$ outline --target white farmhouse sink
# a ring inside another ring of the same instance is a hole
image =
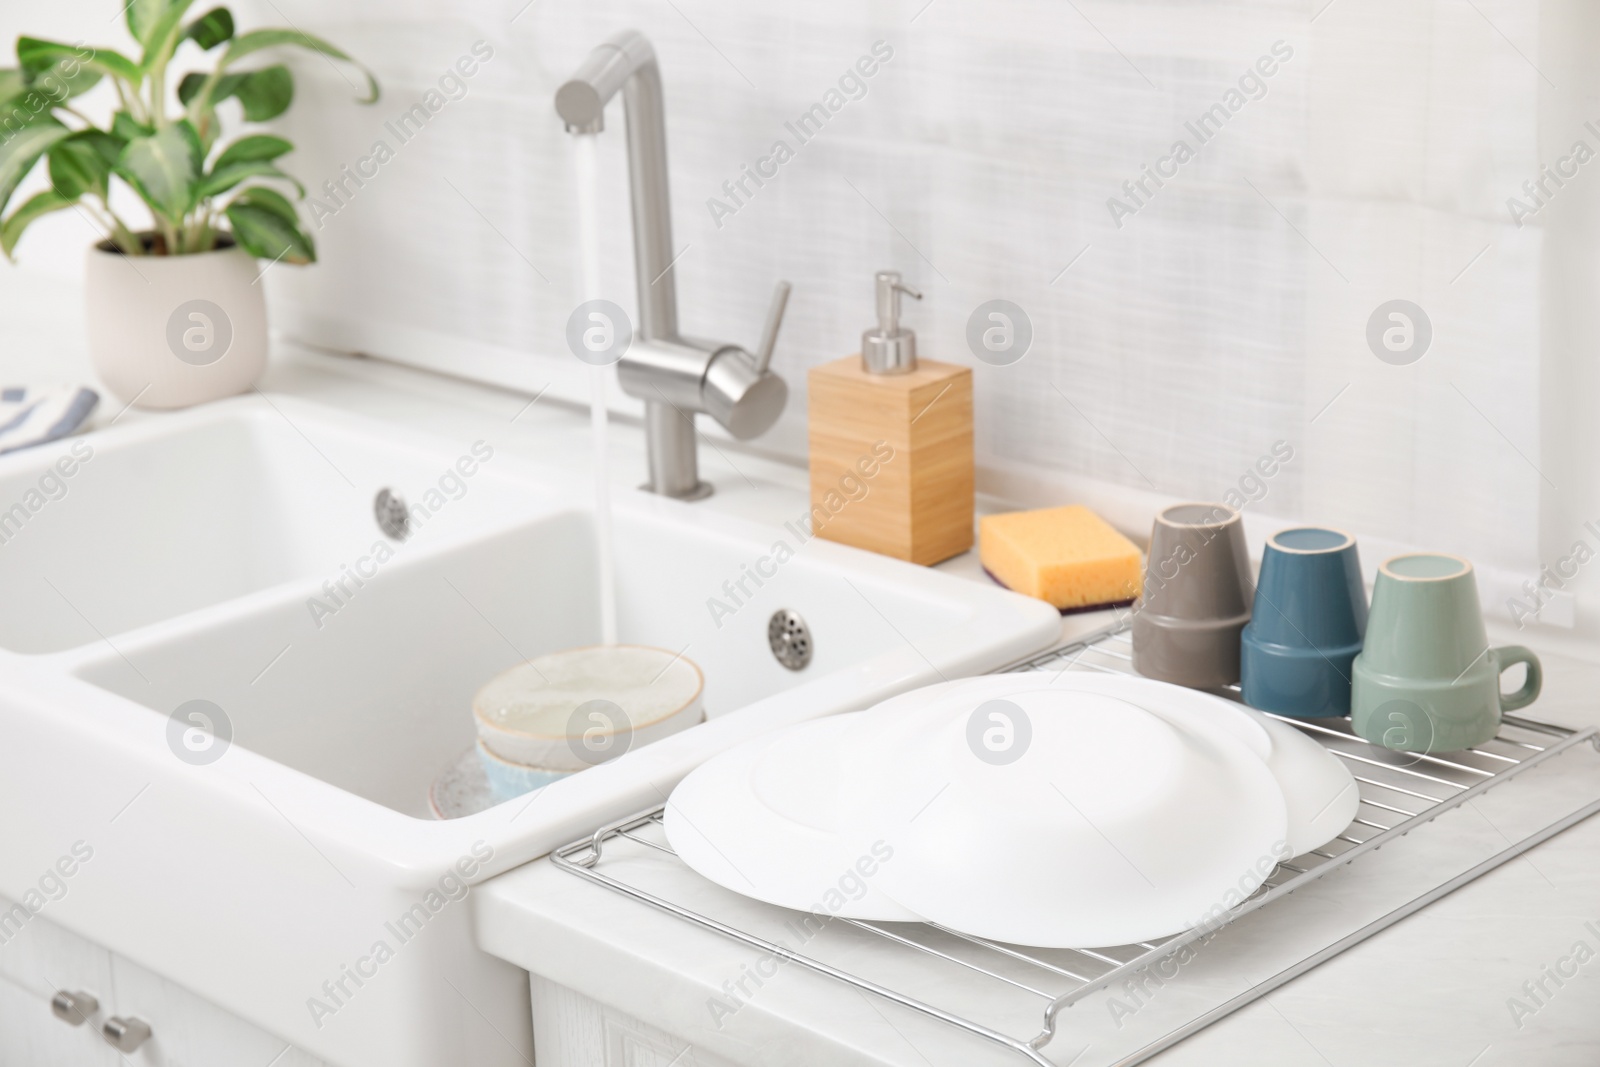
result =
[[[599,639],[589,487],[569,471],[520,459],[492,442],[432,440],[282,396],[234,401],[80,439],[93,452],[57,490],[27,498],[68,444],[0,460],[0,512],[21,500],[26,512],[0,545],[0,737],[0,895],[17,901],[79,839],[94,849],[47,917],[152,969],[316,1055],[343,1066],[521,1065],[532,1052],[525,974],[475,948],[462,884],[496,875],[609,820],[659,801],[690,768],[745,737],[806,718],[857,708],[916,685],[996,667],[1048,644],[1060,630],[1055,611],[1007,592],[689,505],[624,491],[615,502],[620,640],[679,650],[705,670],[707,723],[483,813],[445,823],[428,818],[427,786],[473,743],[470,696],[485,679],[525,658]],[[171,712],[197,698],[220,708],[234,740],[216,761],[199,765],[171,727]],[[767,647],[767,620],[779,607],[798,611],[813,631],[814,660],[799,673],[780,666]],[[782,541],[797,552],[730,616],[714,619],[706,604]],[[385,487],[430,510],[404,544],[386,539],[373,517],[373,497]]]

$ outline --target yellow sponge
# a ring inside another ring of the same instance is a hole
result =
[[[1044,600],[1062,610],[1104,606],[1133,601],[1139,596],[1142,573],[1139,548],[1085,506],[1067,506],[1047,509],[991,515],[981,518],[979,533],[981,563],[994,578],[1012,590]]]

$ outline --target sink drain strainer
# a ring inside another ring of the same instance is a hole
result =
[[[404,498],[386,487],[378,491],[374,501],[374,513],[376,521],[381,531],[392,540],[405,541],[410,531],[409,514]]]
[[[809,627],[798,613],[788,609],[780,609],[771,616],[768,626],[769,646],[774,656],[781,665],[793,671],[802,670],[810,663],[813,651],[813,643]]]

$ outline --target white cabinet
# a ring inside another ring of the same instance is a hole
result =
[[[0,1040],[0,1064],[76,1067],[117,1067],[118,1053],[104,1042],[98,1031],[99,1015],[75,1028],[53,1015],[49,1000],[58,991],[87,991],[100,1001],[103,1015],[112,983],[111,953],[24,909],[13,910],[13,902],[0,897],[0,979]]]
[[[51,1014],[49,995],[9,981],[0,981],[0,1063],[19,1066],[47,1065],[63,1067],[118,1067],[118,1053],[104,1042],[92,1022],[76,1027],[69,1026]],[[0,949],[0,956],[9,950],[9,945]]]
[[[724,1067],[736,1067],[733,1063],[696,1047],[692,1052],[686,1042],[614,1008],[537,975],[530,975],[537,1067]]]
[[[221,1009],[189,991],[48,921],[48,911],[22,921],[0,919],[0,1064],[36,1067],[208,1067],[227,1064],[270,1064],[274,1067],[329,1067],[325,1063]],[[139,1018],[151,1027],[152,1036],[135,1052],[124,1057],[104,1041],[98,1028],[110,1016]],[[99,1011],[84,1025],[72,1026],[52,1014],[50,1000],[57,991],[86,992],[98,999]],[[11,902],[0,897],[0,912],[11,907]]]

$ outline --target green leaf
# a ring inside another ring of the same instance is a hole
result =
[[[258,258],[300,265],[315,261],[315,243],[294,224],[278,211],[261,205],[252,196],[260,190],[250,190],[230,203],[225,210],[234,236],[239,245],[252,255]]]
[[[199,72],[191,72],[184,75],[178,84],[177,95],[180,103],[187,107],[194,98],[200,91],[207,81],[207,75]],[[231,79],[238,79],[236,75],[223,76],[219,81],[217,90],[213,95],[213,102],[227,98],[220,92],[222,84],[227,82]]]
[[[69,75],[65,73],[65,68],[72,61],[61,61],[56,66],[37,77],[33,83],[36,89],[50,94],[53,98],[53,104],[62,105],[70,98],[81,95],[99,83],[102,77],[101,73],[82,66],[75,74]]]
[[[80,95],[98,83],[102,77],[101,72],[91,68],[75,58],[62,58],[31,78],[31,87],[36,91],[46,94],[56,106],[62,104],[72,97]]]
[[[293,150],[293,145],[283,138],[270,135],[260,134],[244,137],[230,145],[222,152],[213,165],[214,170],[236,163],[255,160],[270,161],[276,159]]]
[[[174,223],[179,222],[195,201],[195,192],[202,152],[199,138],[193,127],[185,120],[160,129],[151,135],[131,140],[124,146],[114,171],[128,182],[156,214]]]
[[[211,173],[203,178],[197,190],[197,198],[214,196],[225,191],[252,177],[259,177],[288,181],[294,184],[300,195],[304,197],[304,189],[300,182],[272,165],[272,161],[293,150],[293,145],[285,139],[271,135],[257,134],[242,138],[225,148],[212,165]]]
[[[273,189],[262,186],[252,186],[242,189],[231,203],[246,204],[273,212],[278,215],[291,225],[299,227],[299,216],[296,207],[285,197]]]
[[[263,122],[278,116],[288,109],[293,99],[294,85],[292,74],[286,66],[279,64],[256,71],[242,73],[234,94],[240,100],[246,120],[257,122]]]
[[[21,128],[54,120],[52,114],[54,103],[40,90],[24,89],[23,94],[0,102],[0,138],[8,137]]]
[[[219,64],[219,68],[226,68],[245,56],[267,48],[285,46],[304,48],[332,58],[350,63],[358,68],[367,80],[368,96],[361,102],[374,103],[379,97],[379,86],[373,73],[331,43],[298,30],[286,29],[268,29],[249,32],[234,38]]]
[[[100,73],[122,78],[136,85],[141,77],[140,68],[128,58],[108,49],[93,49],[37,39],[24,36],[17,40],[17,58],[23,74],[30,80],[50,69],[59,62],[66,64],[77,63]]]
[[[130,0],[125,10],[126,20],[129,31],[136,40],[144,44],[151,28],[156,24],[168,5],[169,0]]]
[[[148,73],[170,60],[172,53],[184,36],[182,18],[194,0],[169,0],[168,5],[148,29],[146,35],[141,38],[144,48],[140,63],[141,71]]]
[[[76,58],[62,58],[46,65],[40,70],[32,72],[20,69],[0,70],[0,109],[9,112],[20,106],[35,111],[43,111],[63,103],[68,99],[85,91],[100,80],[101,74],[86,67]],[[37,98],[29,101],[30,94],[38,94]]]
[[[49,177],[54,190],[63,196],[75,200],[88,191],[104,199],[108,193],[108,178],[125,142],[120,138],[96,129],[89,129],[74,133],[54,145],[48,152]]]
[[[229,97],[238,97],[248,121],[263,122],[282,114],[291,104],[294,92],[293,76],[286,66],[279,64],[259,70],[222,75],[216,82],[211,93],[209,111]],[[190,72],[179,82],[178,95],[180,102],[187,107],[206,85],[207,75]]]
[[[4,209],[21,180],[53,145],[67,137],[72,132],[52,118],[47,117],[17,130],[0,143],[0,212]]]
[[[218,7],[213,9],[191,22],[185,30],[184,36],[195,41],[202,50],[209,50],[233,37],[235,27],[231,14],[226,8]]]
[[[225,166],[220,163],[196,187],[196,200],[219,195],[251,178],[269,178],[293,183],[300,195],[304,197],[304,189],[300,182],[264,159],[231,163]]]
[[[148,137],[154,133],[154,128],[139,122],[126,112],[119,111],[114,114],[111,129],[112,134],[125,142],[142,137]]]
[[[36,219],[44,215],[71,207],[77,199],[62,196],[52,190],[39,193],[22,204],[0,223],[0,249],[8,259],[12,258],[14,249],[24,230]]]

